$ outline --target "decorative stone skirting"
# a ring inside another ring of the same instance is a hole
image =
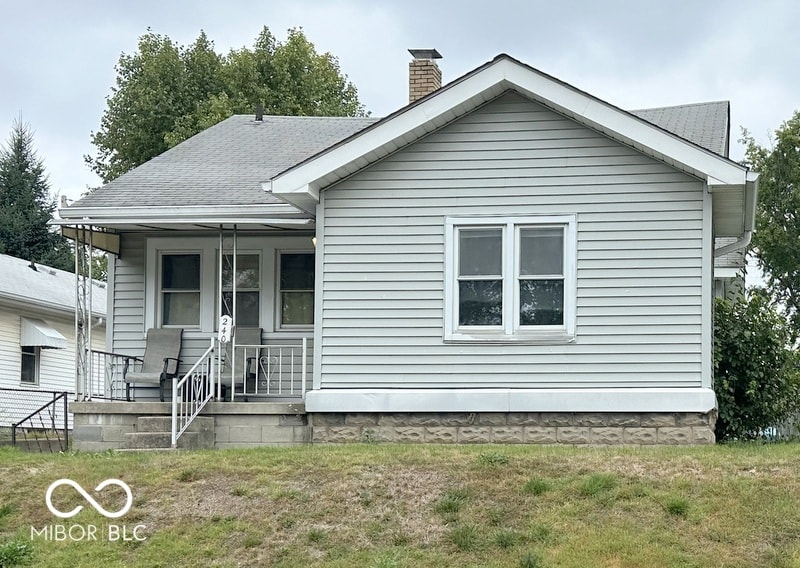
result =
[[[500,443],[523,444],[610,445],[672,445],[713,444],[716,413],[514,413],[317,413],[309,415],[313,443],[381,442],[430,443]]]

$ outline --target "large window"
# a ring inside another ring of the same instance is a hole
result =
[[[575,222],[573,216],[514,218],[451,218],[447,220],[447,277],[445,327],[445,339],[456,340],[547,340],[570,339],[574,334],[575,262]]]
[[[38,384],[39,376],[39,362],[40,348],[36,346],[21,346],[21,373],[20,377],[21,383],[25,384],[34,385]]]
[[[234,321],[237,326],[252,327],[260,327],[260,277],[261,273],[260,254],[236,254],[236,314]],[[223,258],[222,279],[222,307],[223,315],[232,315],[233,309],[233,274],[234,270],[232,254],[225,254]]]
[[[161,273],[160,284],[161,306],[161,324],[165,326],[200,326],[200,290],[201,254],[182,254],[164,253],[161,256]]]
[[[280,305],[280,327],[303,326],[313,325],[314,319],[314,253],[284,252],[279,254],[279,289],[278,293]]]

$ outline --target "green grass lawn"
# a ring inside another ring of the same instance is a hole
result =
[[[445,566],[506,567],[800,567],[800,444],[752,445],[685,448],[585,448],[518,446],[346,445],[229,451],[31,455],[0,447],[0,564],[43,567],[220,566],[440,567]],[[74,479],[110,511],[120,509],[125,500],[123,491],[110,487],[98,494],[92,489],[107,478],[123,479],[135,496],[131,510],[119,520],[102,518],[73,488],[61,487],[53,493],[53,503],[63,512],[83,504],[85,509],[70,519],[55,518],[44,503],[48,486],[59,478]],[[97,540],[53,541],[31,533],[31,527],[96,525]],[[125,526],[129,539],[134,526],[142,540],[108,540],[108,525]]]

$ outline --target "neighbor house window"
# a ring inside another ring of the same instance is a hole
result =
[[[314,253],[284,252],[279,254],[279,288],[278,292],[280,309],[280,327],[299,326],[308,326],[313,324],[314,320]]]
[[[40,348],[36,346],[21,346],[21,383],[34,385],[38,384],[39,374],[39,364]]]
[[[513,218],[448,218],[446,224],[448,284],[446,290],[445,338],[455,340],[513,340],[570,339],[574,334],[575,273],[575,221],[573,216]]]
[[[260,279],[261,271],[260,254],[236,254],[236,314],[234,321],[236,325],[247,327],[259,327],[260,319]],[[232,315],[233,309],[233,274],[234,270],[232,254],[224,254],[222,265],[222,315]]]
[[[200,253],[162,253],[161,260],[160,292],[161,298],[161,324],[165,326],[199,326],[200,322],[201,257]]]

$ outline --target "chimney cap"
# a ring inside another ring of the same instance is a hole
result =
[[[417,60],[424,60],[441,59],[442,55],[435,49],[408,49],[409,53]]]

